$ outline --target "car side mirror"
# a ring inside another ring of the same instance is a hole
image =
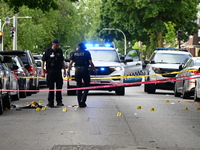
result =
[[[149,60],[145,60],[144,62],[145,64],[149,64],[150,61]]]
[[[179,70],[182,70],[183,68],[183,64],[179,65]]]
[[[125,62],[133,62],[133,58],[125,58]]]

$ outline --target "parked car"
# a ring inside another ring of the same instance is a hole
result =
[[[146,82],[150,81],[166,79],[177,76],[175,75],[177,74],[170,74],[173,72],[179,71],[179,65],[183,63],[186,63],[188,59],[192,57],[191,53],[187,52],[187,49],[166,48],[160,48],[159,46],[153,53],[149,59],[150,60],[145,60],[146,67],[144,68],[145,80]],[[144,92],[151,93],[155,93],[156,89],[173,90],[174,90],[174,82],[168,82],[166,83],[159,83],[145,84],[144,87]]]
[[[28,50],[11,50],[9,51],[1,51],[0,54],[3,55],[16,55],[20,58],[23,63],[25,67],[28,71],[30,76],[30,80],[31,90],[39,90],[39,81],[37,77],[38,77],[38,73],[37,66],[33,57],[32,53]],[[36,92],[31,92],[34,93],[38,93]]]
[[[42,60],[38,59],[35,59],[35,62],[37,66],[39,77],[41,77],[42,73],[41,66]],[[39,78],[39,85],[43,85],[48,84],[46,82],[46,78]],[[45,77],[46,77],[46,73],[47,73],[46,69],[46,65],[44,64]]]
[[[191,97],[189,96],[194,96],[195,84],[195,80],[197,79],[188,79],[192,77],[199,76],[200,74],[200,72],[198,70],[199,69],[200,65],[200,57],[191,57],[185,64],[181,64],[179,67],[179,69],[182,71],[176,75],[177,79],[183,79],[185,80],[177,81],[175,83],[174,92],[174,96],[176,97],[180,97],[182,94],[182,98],[186,99],[187,98]],[[193,70],[196,69],[198,69],[197,70]],[[189,71],[192,70],[194,71]]]
[[[10,57],[8,57],[4,56],[4,60],[3,61],[2,66],[6,72],[7,75],[6,76],[7,79],[5,80],[9,81],[5,84],[8,84],[9,88],[7,88],[14,91],[10,91],[10,96],[12,100],[19,100],[19,89],[18,78],[15,74],[13,70],[11,70],[7,64],[7,63],[11,62],[12,58]]]
[[[16,92],[5,91],[8,90],[17,90],[17,83],[18,84],[14,75],[14,74],[15,73],[11,74],[13,72],[9,70],[5,65],[5,63],[6,63],[8,59],[3,60],[5,59],[4,58],[1,54],[0,57],[0,88],[2,89],[4,89],[0,91],[0,114],[1,116],[5,108],[10,109],[11,105],[11,94],[13,95],[17,94],[17,92],[15,93]],[[15,86],[16,88],[14,88]]]
[[[195,83],[194,97],[194,101],[200,101],[200,78],[196,78]],[[198,70],[199,74],[200,72],[200,67]],[[198,75],[198,77],[199,77],[199,76]]]
[[[11,59],[11,61],[6,63],[9,68],[14,71],[14,73],[17,77],[18,82],[19,86],[19,89],[22,90],[29,90],[31,89],[30,78],[29,78],[30,76],[28,70],[27,70],[22,62],[18,56],[14,55],[4,55],[4,59],[6,57],[10,57]],[[20,93],[19,91],[20,98],[25,98],[26,96],[30,96],[31,94],[31,92],[21,91]]]

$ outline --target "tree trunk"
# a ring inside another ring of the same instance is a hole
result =
[[[163,39],[162,32],[161,31],[157,33],[157,37],[158,47],[163,47]]]

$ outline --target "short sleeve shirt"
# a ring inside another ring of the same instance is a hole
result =
[[[71,61],[72,59],[75,63],[75,67],[88,67],[89,65],[89,60],[91,60],[91,55],[89,51],[85,50],[78,50],[74,52],[73,53],[71,57]]]
[[[61,49],[57,49],[55,52],[52,48],[48,48],[50,49],[47,49],[43,55],[42,60],[42,61],[46,61],[46,67],[47,71],[53,70],[56,71],[61,71],[61,70],[63,66],[62,65],[64,64],[62,64],[64,60],[63,53]]]

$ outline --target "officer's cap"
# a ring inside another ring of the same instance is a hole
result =
[[[61,45],[59,40],[57,39],[55,39],[55,41],[54,39],[52,43],[56,44],[57,45]]]
[[[79,43],[78,46],[80,46],[80,49],[84,49],[85,51],[86,47],[84,43]]]

